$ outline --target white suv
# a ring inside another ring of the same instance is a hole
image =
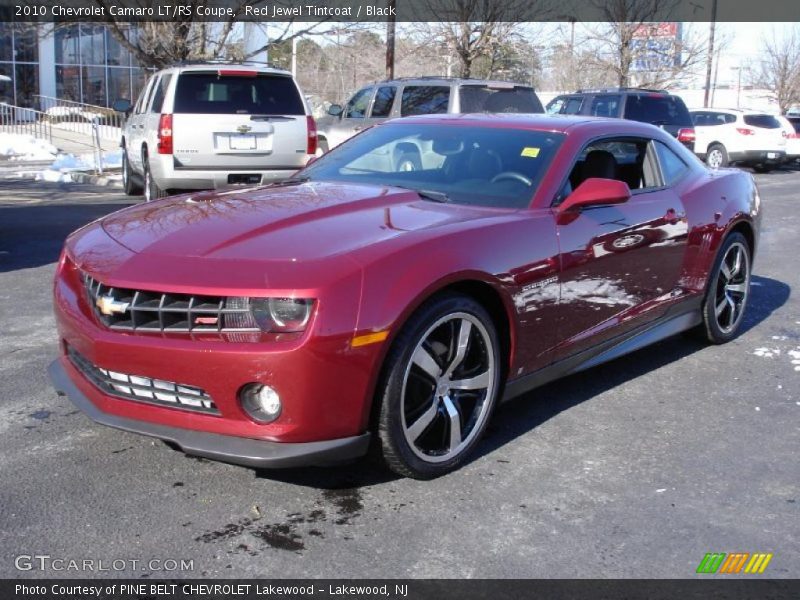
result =
[[[724,167],[730,164],[737,164],[751,166],[760,172],[767,172],[777,167],[784,161],[786,152],[786,141],[781,124],[774,116],[758,112],[734,109],[714,109],[699,109],[690,111],[695,129],[695,153],[712,168]]]
[[[122,163],[124,189],[130,195],[144,193],[147,200],[164,196],[174,190],[213,189],[239,184],[259,184],[286,178],[303,166],[316,151],[317,139],[316,125],[302,93],[290,73],[260,65],[204,63],[178,66],[159,71],[151,77],[133,107],[125,100],[115,102],[114,108],[129,115],[122,132]]]

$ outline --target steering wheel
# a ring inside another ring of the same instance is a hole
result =
[[[504,180],[515,180],[522,183],[530,188],[532,185],[532,180],[524,175],[518,172],[512,171],[505,171],[500,173],[491,179],[491,183],[497,183]]]

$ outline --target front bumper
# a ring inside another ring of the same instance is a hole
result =
[[[119,429],[158,438],[175,444],[188,454],[255,468],[286,468],[302,466],[323,466],[345,462],[363,456],[367,451],[370,437],[369,433],[332,440],[296,443],[280,443],[178,428],[155,423],[130,419],[101,411],[86,397],[67,374],[62,363],[63,358],[51,363],[48,369],[49,376],[57,392],[66,395],[79,409],[96,422]]]

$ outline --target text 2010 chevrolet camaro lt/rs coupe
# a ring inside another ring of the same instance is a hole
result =
[[[497,403],[561,376],[583,370],[690,328],[717,344],[736,336],[747,304],[753,256],[758,242],[761,203],[752,175],[736,170],[709,170],[665,131],[643,123],[586,117],[460,115],[409,118],[385,123],[361,133],[282,183],[263,187],[183,195],[129,207],[86,226],[69,236],[55,276],[55,302],[61,355],[49,368],[55,387],[97,422],[167,440],[187,453],[255,467],[337,464],[375,450],[398,474],[429,479],[461,466],[476,447]]]

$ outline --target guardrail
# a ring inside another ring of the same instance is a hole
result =
[[[26,134],[37,138],[44,139],[51,143],[53,138],[52,133],[52,125],[44,113],[33,109],[15,106],[4,103],[0,103],[0,124],[5,132],[20,134]]]

